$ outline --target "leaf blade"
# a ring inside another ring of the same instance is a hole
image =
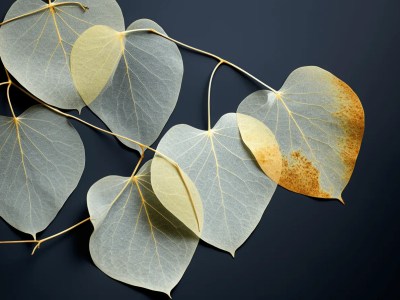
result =
[[[115,30],[107,26],[101,25],[97,25],[88,29],[79,37],[75,43],[71,53],[71,73],[75,86],[86,105],[90,105],[99,95],[113,74],[122,55],[123,47],[123,37]]]
[[[57,115],[40,106],[33,106],[26,111],[18,118],[16,123],[13,118],[0,116],[0,126],[4,128],[0,136],[0,170],[1,174],[0,197],[2,204],[0,208],[0,215],[12,226],[35,237],[37,232],[44,230],[54,218],[78,183],[83,172],[85,161],[85,156],[83,144],[78,134],[65,118]]]
[[[135,178],[127,178],[116,176],[110,176],[102,179],[93,185],[88,194],[88,205],[95,229],[90,240],[90,253],[96,265],[109,276],[120,281],[133,285],[170,294],[172,288],[179,282],[193,255],[198,243],[198,238],[162,206],[152,191],[150,180],[150,161],[142,167]]]
[[[272,131],[261,122],[256,119],[246,115],[241,114],[237,114],[238,125],[240,132],[243,141],[255,157],[259,165],[265,174],[275,182],[279,182],[282,171],[282,155],[280,151],[279,146]]]
[[[276,188],[276,183],[266,177],[255,161],[254,157],[242,143],[237,124],[236,114],[225,114],[210,132],[200,130],[187,125],[178,125],[169,130],[160,142],[157,149],[178,163],[194,183],[199,191],[203,203],[204,213],[204,225],[201,238],[208,243],[234,255],[236,250],[242,245],[256,227]]]
[[[246,98],[239,106],[238,112],[252,116],[260,120],[270,128],[275,129],[275,135],[280,146],[283,157],[283,171],[279,184],[289,190],[309,196],[323,198],[336,198],[343,202],[341,195],[352,174],[361,144],[364,130],[364,112],[359,98],[349,86],[332,74],[318,67],[302,67],[291,73],[277,95],[267,91],[259,91]]]
[[[115,72],[108,83],[100,86],[93,94],[100,93],[98,97],[87,106],[114,132],[133,139],[150,146],[158,137],[173,111],[177,103],[183,76],[183,64],[181,55],[177,46],[173,43],[153,34],[146,32],[137,32],[124,35],[124,50]],[[129,26],[127,30],[132,30],[153,28],[160,32],[165,33],[161,26],[150,20],[142,19],[136,21]],[[123,139],[119,139],[122,143],[131,148],[141,151],[137,145]]]
[[[188,176],[180,170],[180,167],[172,165],[172,163],[161,157],[155,156],[152,162],[152,173],[151,180],[155,193],[162,204],[193,232],[200,237],[202,231],[204,222],[203,215],[203,207],[201,198],[196,187]]]
[[[0,30],[0,55],[4,65],[15,78],[22,85],[34,95],[48,104],[65,109],[74,109],[81,110],[85,105],[75,88],[71,78],[69,57],[72,45],[80,34],[88,28],[96,24],[107,25],[118,30],[124,30],[124,20],[118,4],[113,0],[86,0],[85,4],[90,8],[85,12],[77,5],[70,5],[54,7],[54,10],[47,9],[39,13],[24,17],[4,25]],[[5,20],[31,12],[41,7],[47,7],[47,4],[40,0],[18,0],[11,7],[6,16]],[[69,1],[57,1],[57,3],[64,3]]]

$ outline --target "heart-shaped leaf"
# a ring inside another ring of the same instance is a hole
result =
[[[89,8],[85,11],[77,2],[63,1],[55,1],[51,4],[47,4],[40,0],[17,0],[6,14],[5,21],[19,16],[28,15],[3,25],[0,30],[0,52],[4,65],[15,78],[27,89],[33,94],[47,103],[65,109],[80,109],[85,106],[74,86],[70,72],[70,54],[72,46],[81,33],[93,25],[102,24],[120,30],[124,30],[124,21],[121,10],[115,0],[84,0],[83,4]]]
[[[27,110],[16,119],[8,117],[0,116],[0,215],[11,225],[19,230],[30,234],[35,238],[37,233],[45,229],[55,217],[69,196],[76,187],[81,177],[85,163],[85,154],[82,142],[78,134],[65,118],[56,114],[41,106],[33,106]]]
[[[194,234],[175,217],[163,207],[153,192],[150,182],[150,161],[142,167],[137,176],[127,178],[116,176],[110,176],[102,179],[92,186],[88,194],[88,206],[92,221],[95,228],[90,240],[90,253],[96,265],[109,276],[125,283],[165,293],[170,295],[171,289],[178,283],[190,262],[198,243],[198,237]]]
[[[158,137],[174,109],[178,99],[183,75],[183,63],[179,50],[175,44],[157,35],[146,32],[119,32],[104,26],[96,26],[89,29],[78,39],[73,48],[71,56],[71,65],[72,75],[76,86],[86,104],[113,132],[136,140],[150,146]],[[150,20],[142,19],[133,23],[127,30],[154,29],[161,33],[165,33],[162,28]],[[120,138],[122,143],[136,150],[140,150],[138,146]]]
[[[330,73],[318,67],[309,66],[300,68],[291,73],[282,87],[277,93],[264,90],[255,92],[246,98],[239,106],[238,112],[252,116],[261,121],[273,131],[279,144],[283,159],[282,173],[280,177],[279,184],[289,190],[309,196],[323,198],[336,198],[343,202],[341,194],[351,177],[360,148],[364,130],[364,112],[358,97],[348,85]],[[245,140],[247,133],[240,128]]]
[[[240,137],[236,114],[231,113],[223,116],[212,130],[206,132],[186,125],[178,125],[169,130],[160,142],[157,150],[176,161],[194,183],[198,189],[203,202],[204,216],[204,224],[201,238],[212,245],[229,252],[233,255],[238,247],[243,244],[257,225],[276,188],[277,184],[264,175],[251,153],[243,143]],[[152,170],[152,181],[156,195],[162,194],[163,190],[159,190],[160,186],[155,183],[157,173],[162,169],[153,163]]]

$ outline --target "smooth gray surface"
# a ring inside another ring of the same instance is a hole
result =
[[[321,1],[313,0],[295,1],[269,0],[229,1],[211,1],[119,0],[128,24],[137,19],[145,17],[155,20],[173,37],[224,56],[277,88],[281,86],[291,71],[302,65],[319,65],[343,79],[358,93],[366,112],[366,131],[359,159],[352,178],[343,195],[348,205],[343,206],[337,202],[317,201],[278,189],[258,228],[233,259],[228,254],[216,251],[202,243],[184,277],[172,294],[175,299],[396,299],[400,296],[399,280],[400,276],[400,231],[398,190],[399,144],[397,131],[400,127],[398,86],[400,21],[400,2],[396,0],[370,1],[353,0]],[[29,298],[50,299],[168,299],[166,296],[127,286],[109,278],[94,266],[89,256],[88,243],[92,228],[87,224],[66,236],[43,245],[34,257],[30,256],[31,246],[0,246],[0,285],[3,299],[25,299]],[[82,181],[44,236],[57,232],[87,217],[86,192],[94,182],[107,175],[130,176],[136,156],[114,140],[74,122],[84,141],[87,155],[86,169]],[[165,129],[180,123],[186,123],[206,130],[206,95],[208,78],[216,62],[183,50],[185,70],[182,92],[177,107]],[[240,101],[259,87],[246,78],[224,66],[216,75],[213,93],[213,124],[225,113],[235,111]],[[11,230],[4,222],[0,222],[0,240],[28,237]],[[14,91],[13,95],[22,108],[29,100]],[[0,107],[2,113],[6,109],[5,90],[1,88]],[[12,0],[3,0],[0,6],[2,16],[11,4]],[[82,117],[95,123],[100,124],[85,108]]]

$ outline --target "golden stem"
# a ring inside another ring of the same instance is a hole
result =
[[[13,83],[9,82],[7,88],[7,98],[9,106],[15,122],[17,121],[17,118],[14,111],[11,101],[10,94],[10,89],[12,84]]]
[[[41,244],[45,242],[55,238],[68,232],[85,223],[91,220],[90,216],[89,218],[86,219],[58,233],[44,239],[37,241],[37,245],[34,248],[32,252],[32,255],[34,255],[36,251],[36,250],[40,248]]]
[[[230,66],[231,67],[244,74],[261,85],[274,92],[275,93],[277,93],[277,91],[262,81],[243,69],[236,65],[214,54],[200,49],[189,45],[172,38],[151,28],[146,28],[148,29],[140,29],[125,31],[124,34],[134,33],[141,32],[149,32],[155,34],[176,44],[182,47],[190,50],[204,55],[215,59],[221,62],[221,61],[225,64]]]
[[[151,151],[165,159],[177,169],[180,176],[185,186],[194,209],[193,197],[192,196],[190,190],[184,177],[183,176],[182,171],[178,163],[173,160],[159,151],[151,147],[129,138],[98,127],[90,123],[72,115],[64,112],[45,103],[44,102],[13,82],[10,83],[30,97],[49,109],[56,113],[68,118],[73,119],[87,126],[107,134],[124,139],[133,143],[139,146],[142,150],[147,149]],[[142,151],[142,155],[141,159],[139,163],[141,163],[144,157],[144,151]],[[196,219],[199,225],[197,213],[195,210]],[[200,224],[199,229],[200,231]]]
[[[174,165],[178,165],[173,160],[159,151],[149,146],[127,137],[112,132],[101,128],[94,125],[88,122],[73,115],[64,112],[44,102],[35,96],[31,94],[23,88],[13,82],[10,83],[24,93],[36,101],[50,110],[58,114],[68,118],[73,119],[87,126],[99,131],[128,141],[137,145],[142,149],[146,149],[151,151],[159,155],[167,160]]]
[[[145,150],[144,148],[141,148],[142,152],[141,150],[141,155],[137,164],[138,165],[136,165],[131,177],[133,178],[136,174],[144,158]]]
[[[34,255],[37,249],[39,249],[42,243],[43,244],[45,242],[55,238],[64,234],[87,222],[92,218],[88,218],[84,220],[62,231],[58,233],[43,239],[39,240],[31,240],[11,241],[0,241],[0,244],[16,244],[31,243],[35,243],[36,245],[33,250],[31,254]]]
[[[222,59],[216,66],[213,71],[210,78],[208,90],[208,131],[212,130],[211,129],[211,90],[213,79],[215,74],[218,69],[224,62]]]

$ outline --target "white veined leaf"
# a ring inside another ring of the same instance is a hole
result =
[[[237,114],[230,113],[223,116],[211,131],[200,130],[187,125],[178,125],[169,130],[160,142],[157,150],[177,162],[182,169],[195,184],[200,194],[203,203],[204,217],[204,223],[201,238],[208,243],[229,252],[234,255],[236,250],[243,244],[258,224],[276,188],[277,184],[268,178],[259,167],[254,157],[241,140],[237,123]],[[154,164],[152,170],[152,180],[159,171]],[[152,184],[157,195],[162,192],[157,190],[159,186]]]
[[[69,123],[67,119],[52,112],[42,106],[37,105],[28,109],[16,119],[0,115],[0,215],[11,225],[17,229],[31,235],[35,238],[37,233],[45,229],[55,217],[80,180],[85,164],[85,154],[82,142],[77,132]]]
[[[71,68],[74,81],[78,91],[87,105],[113,132],[136,140],[150,146],[158,137],[173,111],[178,100],[183,74],[183,64],[181,55],[178,48],[174,43],[154,34],[147,32],[138,32],[125,34],[103,26],[96,26],[89,29],[78,39],[73,48],[71,56]],[[151,28],[165,34],[162,28],[151,20],[144,19],[133,22],[126,31]],[[119,140],[132,149],[140,150],[137,145],[123,139]]]
[[[92,186],[88,193],[88,206],[92,221],[95,228],[90,240],[90,252],[94,262],[104,273],[113,278],[128,284],[153,290],[163,292],[169,295],[173,287],[179,282],[191,260],[197,246],[199,238],[169,212],[164,208],[155,195],[150,184],[150,161],[141,168],[136,176],[127,178],[116,176],[111,176],[101,179]]]
[[[278,142],[283,159],[282,173],[278,184],[292,191],[313,197],[326,198],[335,198],[343,202],[341,194],[351,177],[360,148],[364,130],[364,113],[363,108],[358,97],[348,85],[330,73],[318,67],[309,66],[300,68],[291,73],[282,87],[277,93],[264,90],[258,91],[247,97],[239,106],[238,112],[255,117],[262,122],[273,131]]]
[[[65,109],[76,109],[81,110],[85,105],[75,88],[70,73],[70,55],[72,46],[81,33],[90,27],[99,24],[106,25],[118,30],[123,30],[125,26],[121,10],[115,0],[85,0],[81,3],[90,8],[85,11],[79,6],[74,4],[56,6],[71,1],[54,1],[52,7],[40,0],[17,0],[9,10],[4,20],[9,20],[16,17],[42,9],[47,8],[31,15],[15,20],[3,25],[0,30],[0,53],[4,65],[15,78],[28,90],[37,97],[49,104]]]

